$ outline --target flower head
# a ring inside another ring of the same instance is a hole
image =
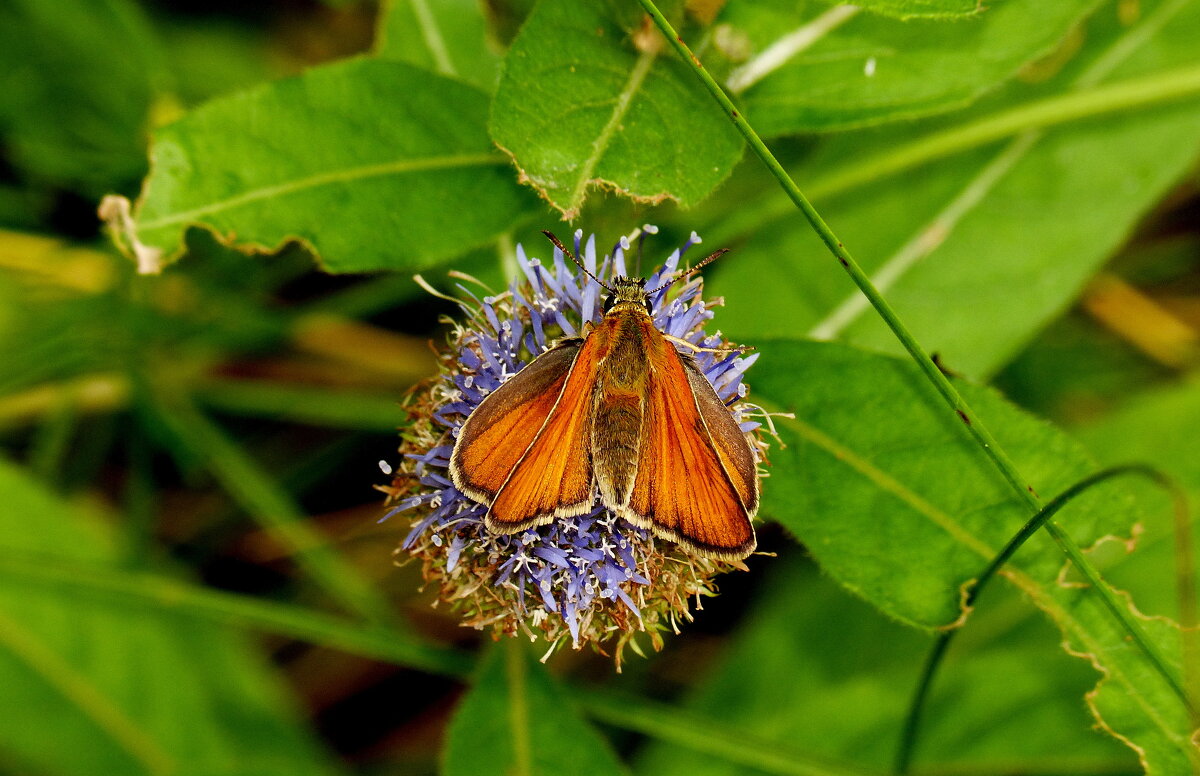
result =
[[[439,375],[409,394],[411,423],[402,436],[402,461],[388,491],[394,509],[387,514],[412,513],[412,526],[396,554],[420,559],[425,577],[463,618],[464,624],[499,634],[541,635],[553,648],[569,640],[576,647],[614,642],[619,666],[622,648],[639,632],[648,633],[655,648],[661,647],[661,632],[691,618],[689,605],[715,593],[713,578],[718,572],[744,565],[697,556],[626,522],[598,503],[590,512],[510,535],[490,532],[483,521],[488,508],[456,489],[447,470],[458,429],[482,399],[561,338],[581,335],[585,323],[600,321],[603,287],[569,264],[557,248],[550,263],[529,259],[520,245],[516,251],[521,274],[504,294],[479,296],[460,284],[465,322],[455,324]],[[694,360],[748,435],[760,461],[766,446],[757,438],[758,423],[746,417],[754,408],[745,401],[747,389],[741,377],[759,356],[747,356],[704,328],[716,303],[701,300],[702,280],[693,277],[650,295],[651,315],[661,332],[695,346]],[[594,235],[582,246],[582,231],[574,233],[575,254],[601,281],[626,274],[627,237],[598,262]],[[646,288],[656,288],[677,273],[683,254],[700,240],[694,235],[647,278]],[[636,238],[658,231],[648,225]]]

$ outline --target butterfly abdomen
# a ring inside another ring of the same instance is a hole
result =
[[[642,398],[632,393],[605,391],[598,387],[591,438],[591,446],[594,474],[602,499],[607,506],[623,506],[627,505],[637,468],[643,415]]]

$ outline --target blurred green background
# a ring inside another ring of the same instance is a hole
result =
[[[141,276],[104,233],[96,208],[110,192],[136,199],[148,170],[147,138],[205,101],[372,50],[382,25],[391,24],[391,46],[416,46],[406,4],[133,0],[0,1],[0,481],[0,774],[433,773],[480,636],[431,603],[415,567],[392,564],[404,521],[382,523],[381,460],[394,461],[401,395],[435,368],[432,348],[455,306],[426,294],[410,278],[415,268],[444,289],[449,268],[501,285],[516,241],[540,249],[538,229],[583,227],[606,244],[647,220],[662,226],[662,254],[695,231],[736,252],[706,273],[727,304],[716,325],[742,341],[818,333],[852,289],[754,160],[728,161],[733,175],[689,210],[596,192],[570,227],[547,205],[523,193],[503,234],[393,263],[398,272],[325,274],[303,244],[247,255],[204,228],[186,229],[180,259],[160,275]],[[1129,77],[1197,59],[1195,2],[1159,29],[1136,26],[1166,4],[1089,3],[984,88],[946,91],[933,106],[862,121],[851,93],[789,115],[760,112],[782,158],[869,269],[914,251],[931,259],[894,289],[898,306],[949,370],[992,383],[1018,405],[1075,432],[1101,461],[1148,458],[1200,493],[1200,195],[1196,168],[1200,115],[1196,100],[1105,112],[1059,131],[1028,123],[1036,148],[1004,163],[1015,130],[910,164],[901,175],[857,163],[947,132],[1078,86],[1126,29],[1166,36]],[[642,773],[884,773],[930,635],[900,626],[835,584],[777,524],[765,524],[751,572],[724,577],[721,592],[661,653],[628,661],[622,674],[592,652],[559,651],[551,669],[632,770]],[[1014,592],[993,591],[960,638],[933,697],[917,770],[928,773],[1141,773],[1132,751],[1095,731],[1083,700],[1097,674],[1059,649],[1059,633]],[[1143,551],[1106,569],[1151,614],[1176,614],[1164,498],[1149,492]],[[434,4],[436,10],[489,28],[474,71],[483,90],[495,88],[497,63],[533,3]],[[831,334],[869,347],[897,350],[870,315],[852,312]],[[377,264],[420,248],[391,243],[371,246]],[[764,12],[731,2],[729,23]],[[1111,173],[1115,167],[1138,171],[1133,184]],[[806,4],[764,3],[773,14]],[[979,190],[990,169],[1004,181]],[[765,15],[745,29],[770,31]]]

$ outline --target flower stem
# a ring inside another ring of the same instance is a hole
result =
[[[1169,492],[1174,499],[1177,518],[1181,505],[1186,523],[1186,504],[1179,486],[1158,470],[1143,464],[1131,464],[1109,468],[1096,473],[1067,488],[1040,510],[1015,534],[978,577],[967,593],[963,608],[969,610],[991,580],[1029,538],[1050,521],[1053,516],[1074,499],[1093,486],[1122,475],[1138,475],[1149,479]],[[936,672],[954,636],[960,630],[956,628],[939,634],[928,654],[908,710],[895,761],[894,772],[898,774],[908,774],[918,736],[921,716]],[[1192,587],[1191,569],[1189,564],[1181,570],[1181,585]],[[1174,677],[1167,676],[1173,687],[1187,702],[1188,695]]]
[[[527,692],[527,658],[525,645],[517,638],[508,638],[504,646],[505,652],[505,670],[509,694],[509,718],[514,758],[513,765],[513,773],[517,776],[532,776],[532,744],[529,726],[529,714]]]
[[[730,99],[687,46],[652,0],[638,0],[666,38],[732,121],[761,162],[769,169],[789,198],[802,213],[816,232],[943,399],[1015,492],[1033,513],[1040,511],[1042,506],[1032,487],[1027,484],[1013,462],[949,380],[937,367],[862,269]],[[1047,521],[1044,528],[1101,597],[1106,607],[1154,667],[1175,690],[1182,702],[1192,708],[1186,694],[1170,671],[1167,662],[1137,624],[1128,610],[1124,609],[1073,540],[1055,522]]]

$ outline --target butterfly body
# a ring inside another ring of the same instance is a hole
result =
[[[538,357],[483,400],[462,425],[451,457],[450,472],[457,489],[490,507],[485,520],[490,531],[514,533],[564,517],[591,512],[597,497],[610,511],[640,527],[701,554],[729,560],[744,558],[756,545],[751,519],[758,507],[756,460],[743,432],[690,357],[680,354],[654,324],[643,280],[615,278],[602,320],[582,337],[563,340]]]

